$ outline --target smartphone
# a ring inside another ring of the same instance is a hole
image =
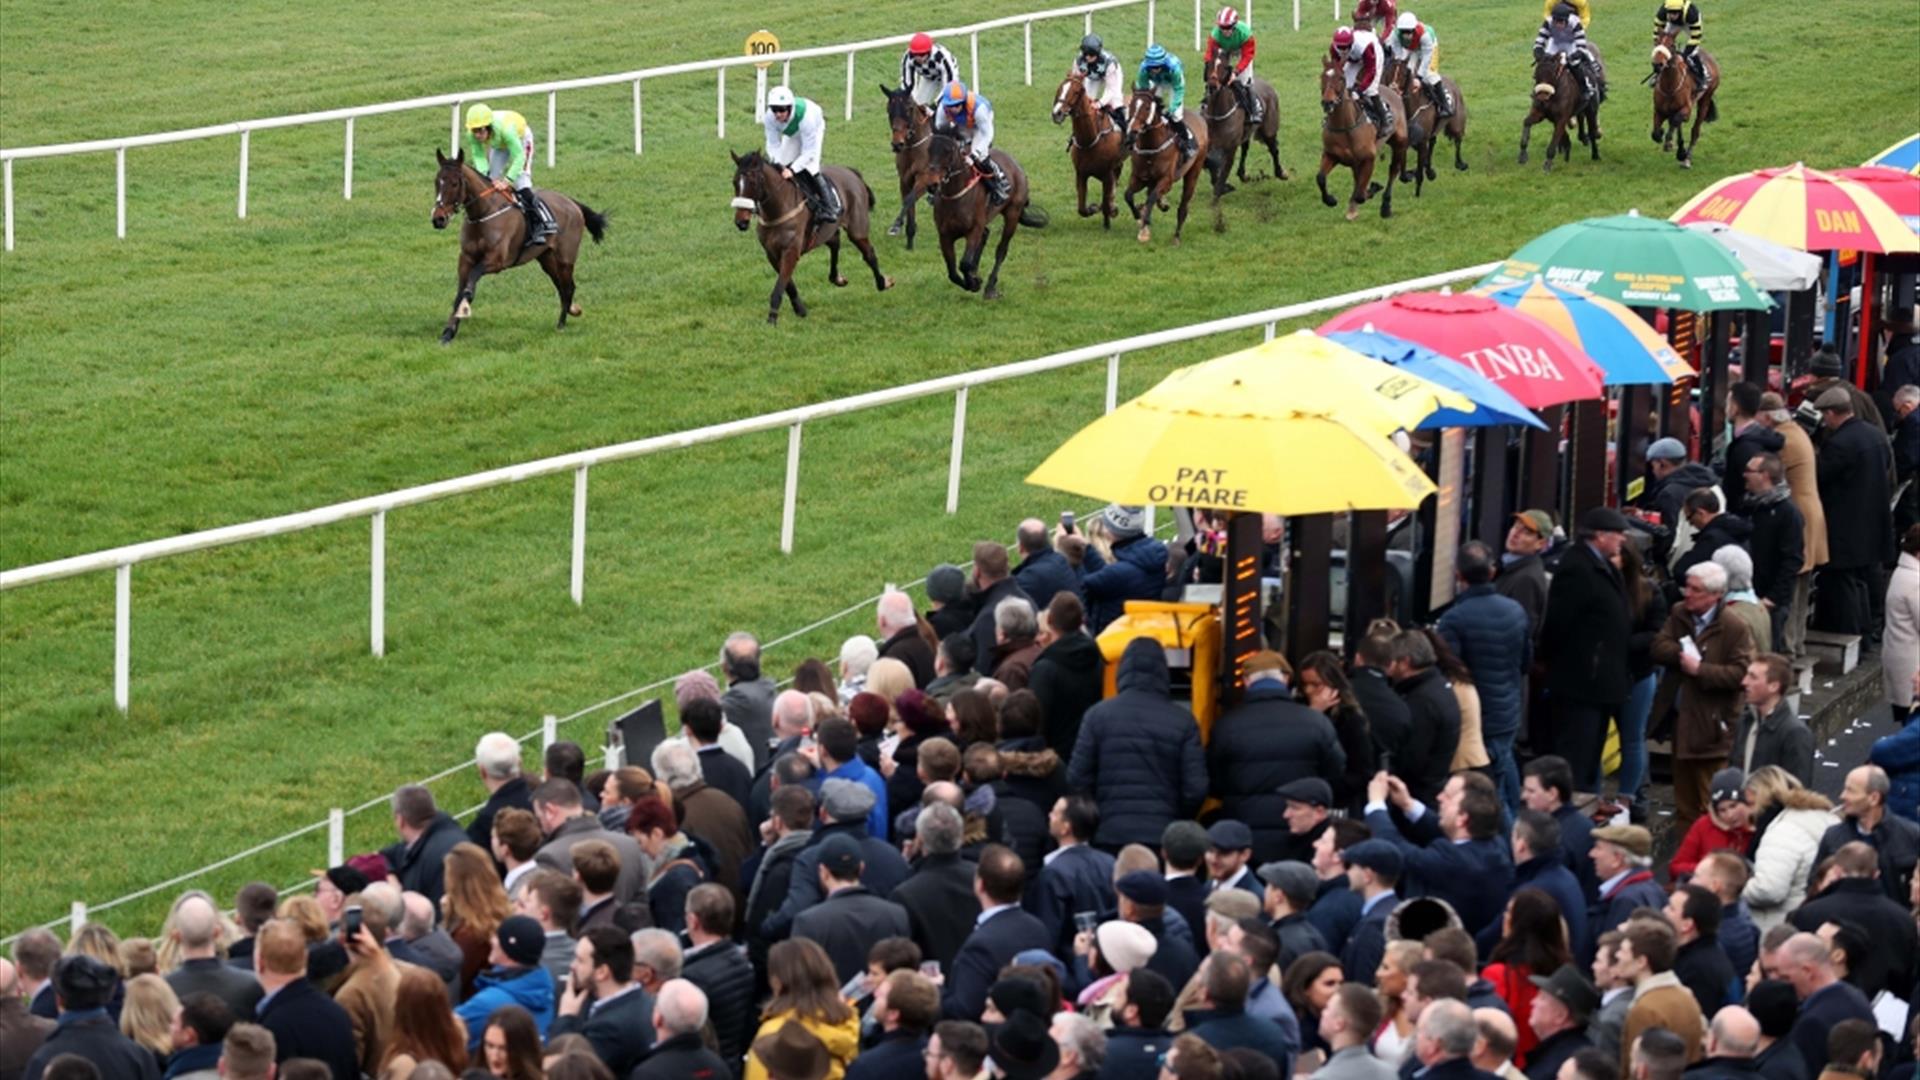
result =
[[[922,963],[919,970],[922,975],[930,979],[937,979],[941,977],[941,968],[940,963],[936,960],[930,960]]]
[[[362,926],[362,908],[358,906],[350,906],[345,909],[341,925],[342,938],[344,942],[353,943],[357,938]]]
[[[1392,754],[1383,751],[1379,756],[1378,765],[1378,770],[1393,774]]]
[[[1068,534],[1074,533],[1076,520],[1074,512],[1070,510],[1062,511],[1060,518],[1060,524],[1063,531]]]
[[[1097,929],[1099,921],[1098,913],[1093,911],[1080,911],[1074,913],[1076,932],[1091,932]]]

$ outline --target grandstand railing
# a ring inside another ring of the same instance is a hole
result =
[[[131,149],[238,135],[237,217],[247,218],[251,138],[252,132],[344,121],[343,198],[352,200],[356,119],[437,107],[450,107],[450,150],[458,146],[462,105],[475,100],[546,94],[545,161],[550,169],[557,161],[558,96],[559,92],[631,83],[634,154],[643,153],[643,81],[669,76],[715,72],[717,84],[716,132],[724,140],[727,117],[727,72],[750,64],[757,67],[753,116],[758,117],[765,97],[769,64],[782,64],[782,82],[788,81],[793,61],[845,56],[845,120],[852,120],[855,100],[855,58],[860,52],[905,46],[911,35],[902,34],[842,44],[785,50],[773,54],[715,58],[609,74],[431,96],[117,138],[0,149],[0,200],[4,209],[4,251],[15,247],[14,168],[15,161],[110,152],[115,154],[116,237],[126,237],[127,151]],[[1018,26],[1023,28],[1025,84],[1033,84],[1032,30],[1035,23],[1081,15],[1090,34],[1095,12],[1146,5],[1148,41],[1154,38],[1158,0],[1097,0],[1087,3],[1002,17],[932,33],[951,40],[966,36],[972,86],[980,88],[980,33]],[[1194,0],[1194,48],[1199,50],[1207,21],[1204,0]],[[1293,29],[1300,28],[1300,0],[1292,0]],[[1241,0],[1250,24],[1255,0]],[[1340,0],[1333,0],[1333,17],[1339,17]]]

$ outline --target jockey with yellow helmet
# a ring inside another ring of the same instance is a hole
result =
[[[467,159],[478,169],[484,169],[496,190],[513,193],[527,220],[527,245],[544,243],[558,230],[550,210],[536,197],[533,186],[534,140],[532,129],[523,116],[512,110],[494,110],[483,103],[474,103],[465,111],[465,145]]]
[[[956,79],[949,82],[937,103],[934,119],[935,131],[949,136],[966,145],[969,158],[987,182],[990,204],[997,206],[1006,202],[1010,192],[1009,180],[991,155],[994,133],[993,110],[988,100],[967,89],[964,83]]]
[[[945,46],[937,44],[931,35],[921,32],[913,35],[901,61],[901,89],[909,91],[914,102],[924,108],[931,110],[947,85],[959,78],[959,71],[956,58]]]
[[[1228,6],[1219,10],[1215,26],[1206,41],[1203,57],[1203,67],[1209,67],[1217,54],[1224,53],[1234,65],[1235,73],[1231,84],[1248,116],[1248,123],[1253,126],[1261,124],[1264,117],[1263,105],[1253,91],[1251,66],[1256,52],[1256,41],[1251,30],[1235,8]]]
[[[1690,0],[1662,0],[1661,6],[1656,10],[1654,29],[1655,39],[1669,30],[1673,32],[1676,46],[1686,58],[1696,83],[1703,86],[1706,81],[1706,72],[1698,51],[1703,39],[1701,16],[1697,5]]]
[[[1585,28],[1591,29],[1592,25],[1589,0],[1543,0],[1543,20],[1550,18],[1552,10],[1556,5],[1563,2],[1571,6]]]
[[[1437,34],[1411,11],[1400,14],[1388,47],[1393,57],[1408,68],[1412,77],[1418,79],[1425,89],[1428,98],[1435,103],[1438,119],[1444,120],[1453,115],[1454,108],[1441,75],[1434,67],[1438,44]]]
[[[765,153],[768,160],[783,170],[783,176],[795,181],[805,195],[811,208],[813,226],[819,226],[838,220],[838,202],[834,188],[821,175],[821,160],[826,125],[824,110],[810,100],[794,95],[789,87],[782,85],[768,91],[764,117]]]

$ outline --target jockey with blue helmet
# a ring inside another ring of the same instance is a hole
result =
[[[1004,204],[1008,198],[1010,185],[1004,172],[991,156],[994,133],[993,109],[987,99],[969,90],[962,81],[956,79],[949,82],[935,105],[934,130],[952,137],[966,145],[969,158],[987,181],[990,201],[994,206]]]
[[[1183,162],[1191,158],[1195,151],[1194,137],[1184,121],[1184,70],[1178,58],[1157,43],[1149,46],[1144,55],[1134,82],[1135,90],[1149,90],[1159,98],[1164,113],[1179,144]]]

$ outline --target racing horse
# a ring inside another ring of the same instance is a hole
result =
[[[1173,243],[1178,246],[1196,187],[1207,164],[1209,148],[1208,131],[1204,125],[1190,125],[1195,145],[1192,161],[1182,167],[1178,141],[1156,93],[1149,89],[1135,89],[1128,105],[1128,134],[1132,152],[1132,166],[1124,197],[1130,211],[1141,222],[1136,238],[1142,243],[1151,242],[1151,217],[1155,207],[1166,209],[1165,199],[1176,179],[1183,180]],[[1136,206],[1134,195],[1144,189],[1148,196],[1145,206]]]
[[[1455,111],[1444,123],[1438,122],[1438,109],[1427,93],[1425,84],[1413,75],[1410,67],[1399,60],[1389,59],[1387,83],[1400,92],[1409,114],[1408,120],[1410,143],[1418,150],[1419,162],[1412,177],[1404,174],[1400,178],[1403,183],[1413,180],[1416,184],[1416,197],[1420,194],[1419,177],[1434,181],[1438,176],[1432,165],[1433,151],[1439,135],[1445,134],[1453,144],[1456,170],[1464,171],[1469,168],[1462,155],[1462,146],[1467,124],[1467,109],[1463,94],[1455,81],[1444,75],[1440,77],[1454,103]]]
[[[467,163],[463,148],[451,159],[436,149],[438,164],[435,186],[436,197],[430,220],[435,229],[445,229],[452,215],[464,212],[455,303],[439,340],[444,346],[454,339],[461,321],[471,316],[471,305],[480,278],[537,260],[555,285],[561,306],[556,329],[564,329],[569,317],[583,313],[576,303],[573,270],[585,234],[598,244],[606,234],[607,216],[557,192],[543,190],[536,193],[550,210],[558,227],[549,242],[528,247],[526,220],[513,193],[501,191]]]
[[[1407,117],[1398,93],[1385,85],[1378,91],[1393,113],[1393,130],[1385,135],[1392,153],[1385,187],[1371,180],[1380,151],[1380,134],[1349,87],[1340,67],[1330,63],[1324,66],[1321,78],[1322,134],[1323,151],[1317,181],[1323,203],[1330,207],[1338,205],[1335,197],[1328,192],[1327,177],[1337,164],[1350,168],[1355,179],[1345,215],[1348,221],[1357,220],[1360,205],[1376,193],[1382,193],[1381,217],[1392,217],[1391,201],[1393,182],[1405,168],[1408,146]]]
[[[1207,67],[1205,78],[1207,93],[1203,107],[1207,123],[1211,160],[1209,164],[1216,199],[1235,189],[1226,181],[1238,149],[1237,179],[1247,182],[1246,163],[1250,148],[1256,140],[1268,149],[1273,165],[1273,175],[1282,180],[1291,179],[1279,159],[1277,141],[1279,114],[1277,94],[1271,84],[1256,76],[1252,78],[1250,92],[1265,108],[1259,128],[1250,130],[1249,118],[1232,83],[1236,72],[1225,51],[1218,51]]]
[[[1670,28],[1659,32],[1652,54],[1654,122],[1651,139],[1660,143],[1663,152],[1674,149],[1675,137],[1679,136],[1676,159],[1683,168],[1691,168],[1692,149],[1698,142],[1702,123],[1717,121],[1715,96],[1720,80],[1720,70],[1714,58],[1704,50],[1700,50],[1701,65],[1706,75],[1705,85],[1697,85],[1687,62],[1675,44],[1675,31]],[[1685,128],[1690,117],[1692,121],[1690,138]]]
[[[1078,213],[1083,218],[1100,213],[1104,229],[1110,229],[1112,220],[1118,214],[1113,195],[1125,157],[1125,130],[1106,111],[1098,107],[1086,91],[1084,74],[1075,70],[1060,84],[1051,115],[1055,125],[1071,118],[1072,130],[1067,150],[1075,171]],[[1101,185],[1101,201],[1098,209],[1087,206],[1088,182],[1097,178]]]
[[[1018,226],[1044,228],[1049,219],[1039,208],[1030,205],[1029,179],[1015,160],[999,148],[990,151],[1009,182],[1007,201],[998,207],[991,204],[983,175],[971,160],[967,145],[944,134],[935,134],[928,144],[926,165],[921,178],[922,185],[933,192],[935,225],[951,282],[969,291],[980,291],[983,283],[976,273],[996,216],[1002,220],[1002,231],[995,253],[995,261],[983,288],[986,300],[999,298],[997,278]],[[956,263],[955,242],[966,239],[961,257]]]
[[[849,284],[838,270],[842,235],[851,240],[872,272],[877,291],[891,289],[894,281],[882,273],[868,234],[874,195],[859,172],[849,167],[824,165],[820,176],[837,191],[842,208],[839,221],[814,228],[812,212],[797,182],[783,177],[781,168],[768,161],[756,150],[744,155],[731,155],[735,164],[733,205],[736,228],[743,232],[758,219],[758,236],[768,260],[777,272],[766,321],[777,323],[783,292],[796,315],[803,318],[809,313],[793,282],[794,269],[802,255],[823,245],[830,251],[829,281],[838,288]]]
[[[916,232],[916,205],[925,188],[921,179],[925,170],[928,143],[933,134],[931,119],[925,110],[913,101],[910,91],[892,88],[883,83],[879,85],[887,100],[887,111],[902,208],[887,231],[889,236],[901,235],[904,228],[907,250],[913,249]]]
[[[1601,135],[1598,119],[1599,106],[1605,95],[1605,69],[1597,49],[1590,46],[1596,90],[1595,100],[1581,107],[1582,87],[1565,54],[1545,56],[1535,63],[1530,109],[1524,120],[1518,162],[1527,164],[1531,129],[1537,123],[1549,121],[1554,125],[1543,165],[1543,172],[1551,172],[1556,151],[1569,162],[1572,148],[1567,128],[1573,126],[1581,142],[1590,146],[1591,160],[1598,160]]]

